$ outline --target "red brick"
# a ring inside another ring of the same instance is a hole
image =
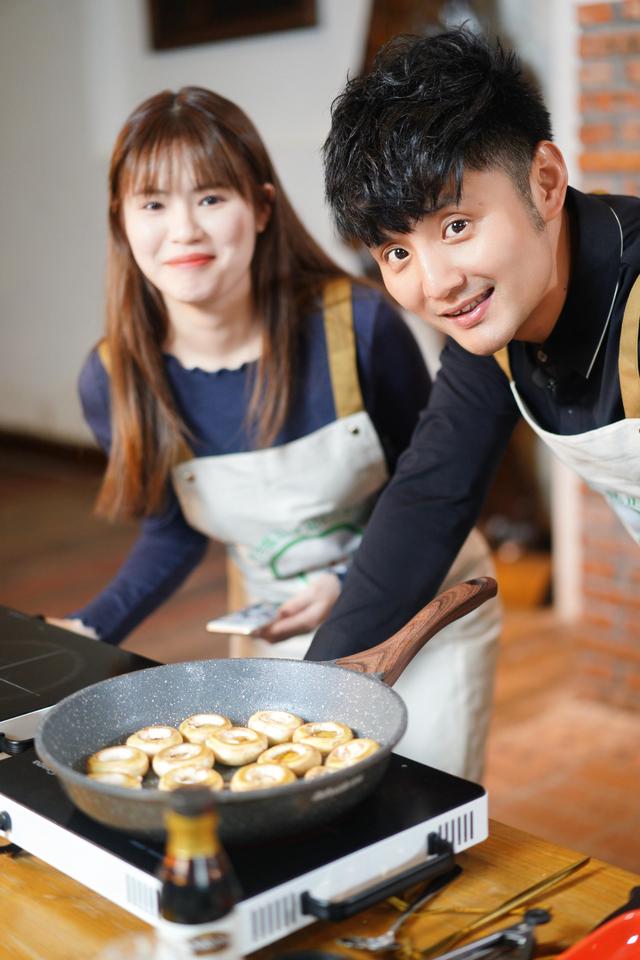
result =
[[[584,572],[592,574],[596,576],[601,576],[609,578],[613,578],[615,573],[615,567],[610,563],[601,562],[594,560],[589,560],[583,564],[583,568]]]
[[[600,669],[613,669],[614,666],[625,674],[632,673],[640,673],[640,649],[636,643],[616,643],[594,638],[585,634],[582,641],[580,662],[590,665],[594,665]]]
[[[578,19],[580,24],[584,26],[609,22],[614,18],[613,3],[592,3],[579,6],[578,11]]]
[[[621,91],[606,91],[583,93],[580,98],[580,109],[583,114],[592,111],[601,111],[609,113],[640,109],[640,92],[628,90]]]
[[[610,556],[616,559],[619,554],[619,545],[617,540],[609,537],[604,538],[598,535],[594,535],[587,530],[584,534],[584,546],[588,551],[600,556]]]
[[[625,76],[630,83],[636,85],[640,84],[640,58],[633,58],[625,63]]]
[[[636,196],[640,196],[640,178],[632,179],[634,178],[624,178],[622,185],[621,192],[626,195]]]
[[[632,673],[640,675],[640,648],[636,645],[627,643],[618,647],[616,645],[613,655],[614,659],[624,663],[626,674]]]
[[[591,681],[613,681],[613,668],[609,665],[590,663],[582,663],[580,672],[583,677]]]
[[[640,0],[623,0],[622,7],[622,14],[625,19],[640,21]]]
[[[610,669],[612,661],[610,645],[607,640],[597,639],[585,632],[582,638],[579,660],[585,664],[605,665]]]
[[[627,595],[624,591],[618,590],[612,585],[609,589],[602,590],[593,588],[589,588],[584,591],[586,596],[603,603],[640,610],[640,596],[631,594]]]
[[[609,86],[613,83],[614,75],[614,65],[612,62],[597,60],[584,63],[579,72],[580,83],[584,87],[598,87]]]
[[[613,621],[610,615],[602,613],[593,612],[589,611],[584,614],[580,622],[588,626],[602,627],[610,630],[613,626]]]
[[[624,688],[622,692],[622,697],[626,694],[636,698],[640,701],[640,675],[632,675],[624,678]],[[629,707],[633,706],[633,703],[627,701],[626,705]]]
[[[613,140],[614,136],[614,126],[609,123],[592,123],[583,125],[580,130],[580,136],[581,140],[584,144],[591,145],[604,143]],[[640,135],[640,122],[636,121],[629,121],[629,125],[636,124]],[[634,136],[627,139],[636,139]]]
[[[640,172],[640,151],[606,151],[601,153],[590,152],[581,154],[579,161],[580,169],[587,171],[626,172]]]
[[[622,122],[619,129],[621,140],[629,142],[633,142],[640,141],[640,120],[634,119],[627,119]]]
[[[579,47],[580,54],[584,59],[588,58],[632,54],[640,52],[640,31],[628,30],[608,33],[597,33],[580,36]]]

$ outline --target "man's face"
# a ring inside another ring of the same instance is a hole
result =
[[[513,339],[543,341],[558,315],[557,232],[535,214],[506,172],[496,167],[482,171],[469,171],[465,174],[460,202],[451,201],[419,221],[410,233],[393,236],[370,251],[380,268],[385,285],[392,296],[405,308],[455,340],[470,353],[489,356]]]

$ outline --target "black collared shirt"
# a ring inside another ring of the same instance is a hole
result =
[[[423,412],[411,443],[375,509],[341,595],[329,620],[317,633],[306,658],[327,660],[371,647],[389,637],[434,596],[477,518],[499,461],[520,415],[506,377],[493,357],[474,356],[448,340],[427,409]],[[621,323],[628,295],[640,271],[640,198],[588,196],[570,188],[566,201],[571,227],[571,273],[566,302],[549,339],[541,345],[513,341],[509,347],[511,370],[521,396],[540,427],[557,434],[579,434],[624,418],[618,374],[618,357]]]

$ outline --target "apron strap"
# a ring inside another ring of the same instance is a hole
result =
[[[619,359],[618,363],[621,394],[626,418],[640,418],[640,373],[638,363],[638,338],[640,326],[640,277],[638,277],[633,286],[626,303],[621,329]]]
[[[513,379],[510,366],[507,346],[506,346],[495,352],[493,356],[507,377],[510,383]]]
[[[331,281],[325,285],[323,293],[323,317],[329,367],[337,419],[342,418],[363,410],[364,406],[358,376],[351,292],[351,282],[346,277]]]
[[[104,368],[109,376],[111,372],[111,359],[108,341],[104,338],[99,343],[97,349],[98,354]],[[191,449],[184,439],[182,439],[180,448],[175,459],[174,465],[193,459],[194,455]]]
[[[109,347],[106,339],[102,339],[99,343],[97,349],[99,357],[106,372],[110,375],[111,371],[111,361]]]

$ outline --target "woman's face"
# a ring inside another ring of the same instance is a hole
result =
[[[257,234],[263,231],[268,221],[270,209],[265,196],[265,207],[259,212],[234,189],[195,181],[187,163],[173,162],[174,177],[160,175],[158,189],[148,193],[128,193],[123,202],[124,229],[134,258],[143,275],[161,292],[169,312],[181,305],[190,305],[217,313],[236,306],[251,297],[250,267],[255,248]]]

